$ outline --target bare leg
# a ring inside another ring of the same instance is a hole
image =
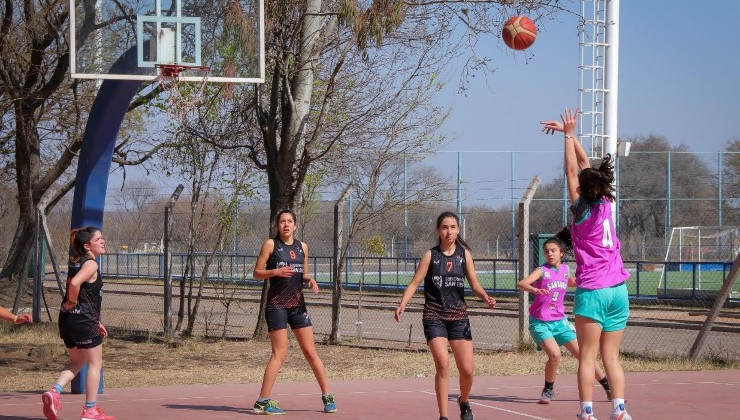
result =
[[[593,401],[593,392],[594,378],[596,374],[596,367],[599,348],[600,337],[602,331],[599,325],[595,323],[593,319],[576,315],[575,320],[577,338],[580,351],[578,370],[578,378],[579,400],[582,402],[589,401]]]
[[[76,348],[68,349],[70,360],[65,365],[58,378],[57,383],[63,387],[65,387],[78,374],[85,362],[85,353],[80,349]]]
[[[600,347],[602,358],[610,386],[613,398],[624,398],[625,394],[625,384],[624,373],[620,362],[619,355],[620,348],[624,333],[624,330],[609,332],[604,332],[601,334]]]
[[[564,346],[571,354],[571,355],[577,359],[580,359],[580,354],[577,342],[577,340],[572,340],[572,341],[565,343]],[[598,363],[596,363],[595,368],[595,379],[600,381],[606,377],[606,375],[604,371]]]
[[[85,382],[86,386],[85,393],[86,391],[86,402],[96,402],[98,394],[100,375],[103,363],[102,356],[102,344],[89,349],[82,349],[81,351],[85,356],[88,366]]]
[[[473,368],[474,364],[473,345],[471,340],[451,340],[449,343],[453,352],[459,373],[460,395],[460,401],[465,402],[469,401],[469,398],[473,382]]]
[[[280,369],[287,355],[288,341],[288,333],[286,328],[269,332],[272,349],[272,353],[264,372],[260,395],[261,398],[268,398],[270,395]]]
[[[435,365],[435,389],[440,417],[448,417],[448,394],[449,366],[448,339],[441,337],[437,337],[428,341],[428,345],[431,351]]]
[[[548,338],[539,343],[540,348],[544,351],[548,358],[545,368],[545,382],[554,382],[557,375],[557,371],[562,355],[560,348],[554,338]]]
[[[294,329],[293,331],[304,356],[311,367],[323,394],[329,393],[329,388],[328,379],[325,367],[316,350],[314,339],[313,328],[309,326],[304,328]]]

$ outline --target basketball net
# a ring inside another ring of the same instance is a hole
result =
[[[194,113],[203,102],[205,98],[205,90],[210,72],[210,68],[206,66],[192,66],[173,64],[154,64],[158,69],[159,74],[156,80],[167,94],[167,113],[169,118],[177,118],[182,124],[191,112]],[[202,78],[199,82],[199,86],[192,86],[181,81],[180,74],[185,71],[199,72]]]

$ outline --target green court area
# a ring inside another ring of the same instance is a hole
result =
[[[628,289],[631,296],[638,297],[695,298],[701,298],[721,289],[724,279],[728,275],[729,270],[725,272],[719,271],[668,271],[664,272],[656,271],[632,271],[627,283]],[[350,287],[401,289],[407,286],[413,275],[413,271],[369,272],[353,272],[344,272],[344,285]],[[519,277],[511,270],[492,271],[478,270],[477,275],[481,284],[486,290],[494,292],[515,292]],[[316,279],[320,282],[331,282],[328,273],[324,275],[319,274]],[[733,288],[733,293],[740,293],[740,283],[734,283]]]

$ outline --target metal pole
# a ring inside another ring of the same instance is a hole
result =
[[[525,276],[530,271],[529,232],[529,209],[532,198],[536,191],[540,181],[539,176],[535,176],[519,202],[519,209],[518,213],[519,217],[519,261],[518,265],[519,277]],[[519,328],[518,334],[519,345],[527,341],[527,333],[529,330],[529,293],[525,291],[520,291],[518,297]]]
[[[718,156],[718,225],[721,229],[723,225],[722,210],[722,198],[723,192],[722,194],[723,172],[723,153],[719,151]]]
[[[407,187],[408,161],[406,157],[404,157],[404,176],[403,180],[404,196],[404,259],[407,260],[408,256],[409,247],[408,245],[409,239],[408,235],[409,231],[408,226],[408,211],[407,204],[408,200]],[[406,261],[403,263],[406,264]]]
[[[458,151],[457,154],[457,208],[456,212],[459,218],[461,216],[461,181],[462,183],[461,174],[461,151]]]
[[[667,172],[666,176],[667,178],[667,189],[666,193],[667,203],[666,207],[667,211],[666,216],[666,226],[664,230],[664,245],[667,241],[666,236],[669,228],[672,226],[671,215],[671,151],[668,151],[667,162]]]
[[[617,158],[618,122],[618,84],[619,62],[619,22],[620,14],[619,0],[607,0],[606,5],[606,23],[605,30],[606,50],[604,80],[605,91],[604,124],[604,129],[606,136],[603,155],[611,154],[613,160]],[[616,227],[616,201],[612,203],[612,212]]]
[[[514,258],[515,253],[516,249],[516,210],[515,206],[514,185],[514,153],[512,150],[510,153],[510,189],[511,211],[511,258]]]

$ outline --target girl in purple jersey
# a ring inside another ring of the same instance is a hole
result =
[[[272,348],[272,353],[265,369],[259,397],[253,407],[254,413],[268,415],[279,415],[284,414],[277,401],[269,398],[281,367],[286,357],[288,348],[288,325],[292,329],[301,350],[312,370],[321,390],[324,412],[332,413],[337,411],[333,396],[330,392],[326,369],[316,350],[312,324],[306,308],[302,290],[304,282],[315,294],[320,290],[317,283],[307,271],[308,263],[308,246],[294,237],[296,229],[296,215],[290,210],[281,210],[276,217],[277,234],[275,238],[266,240],[260,250],[253,273],[254,278],[270,281],[265,315]]]
[[[577,339],[581,353],[579,360],[578,377],[579,396],[581,407],[580,419],[596,420],[593,413],[593,384],[599,351],[609,380],[613,399],[610,420],[631,420],[624,403],[625,387],[624,373],[619,358],[619,352],[629,313],[628,291],[624,281],[630,276],[623,266],[620,251],[620,244],[615,231],[610,204],[614,199],[614,173],[611,155],[605,156],[598,168],[592,168],[584,149],[574,135],[577,119],[578,109],[574,112],[568,109],[561,116],[561,121],[554,120],[541,122],[546,134],[564,133],[564,162],[568,193],[572,203],[570,208],[574,216],[573,223],[560,234],[563,239],[571,238],[577,265],[576,276],[577,288],[574,309]]]
[[[423,279],[425,302],[423,316],[424,333],[435,363],[435,389],[439,412],[440,420],[447,420],[448,410],[449,345],[453,352],[459,373],[460,393],[457,401],[460,409],[462,420],[473,420],[469,399],[473,381],[473,353],[472,336],[464,296],[464,281],[466,277],[473,292],[492,309],[495,305],[495,300],[487,294],[478,281],[470,248],[459,236],[459,221],[456,214],[444,211],[437,220],[438,245],[427,251],[422,257],[412,279],[407,287],[395,312],[395,318],[397,322]]]
[[[529,330],[538,350],[543,350],[548,358],[545,367],[545,382],[539,403],[548,405],[554,397],[554,384],[561,355],[560,345],[566,347],[574,358],[579,358],[579,349],[573,325],[569,322],[565,314],[564,299],[567,287],[572,287],[576,285],[575,279],[570,273],[569,267],[561,261],[567,249],[557,237],[553,237],[544,242],[543,250],[547,262],[517,283],[519,289],[531,293],[535,298],[530,307]],[[595,373],[595,377],[604,388],[608,398],[612,400],[606,375],[597,364]]]

